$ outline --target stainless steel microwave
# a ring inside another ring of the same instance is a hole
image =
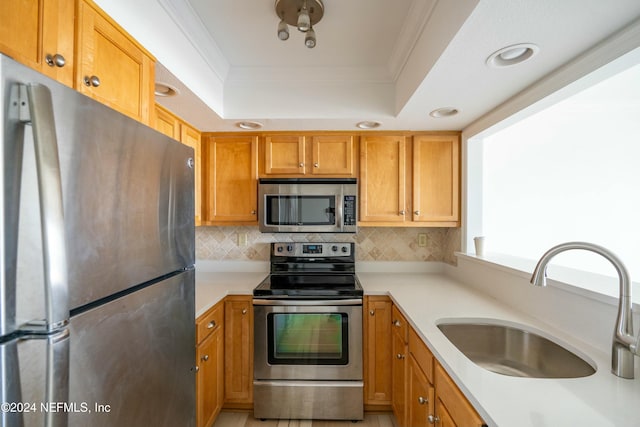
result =
[[[258,206],[259,228],[261,232],[315,232],[338,233],[355,233],[357,229],[357,180],[353,178],[342,179],[312,178],[286,178],[259,179],[259,202]]]

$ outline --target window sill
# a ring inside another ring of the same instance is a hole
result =
[[[606,276],[598,274],[550,264],[547,269],[548,277],[547,285],[575,294],[612,305],[617,306],[619,297],[619,281],[617,277]],[[490,253],[481,257],[471,254],[456,252],[457,257],[468,261],[481,264],[486,267],[506,272],[529,281],[537,262],[538,261],[501,254]],[[632,281],[632,300],[635,310],[640,310],[640,283]]]

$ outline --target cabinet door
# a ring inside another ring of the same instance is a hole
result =
[[[305,174],[306,169],[305,160],[305,138],[301,136],[274,135],[265,137],[264,144],[264,173],[267,175],[276,175],[280,174],[289,175]]]
[[[459,150],[459,135],[430,135],[428,136],[415,136],[413,142],[413,221],[437,223],[442,226],[459,226],[459,165],[460,161]]]
[[[406,379],[408,352],[408,346],[400,334],[393,332],[392,353],[393,357],[392,372],[392,406],[393,412],[398,423],[398,427],[403,427],[407,425],[406,420],[406,393],[407,383]]]
[[[224,355],[223,340],[223,333],[221,327],[206,338],[197,348],[197,361],[198,371],[196,379],[197,411],[197,427],[206,427],[210,426],[221,409],[223,396]]]
[[[360,146],[360,222],[404,222],[406,218],[406,144],[404,136],[362,136]]]
[[[204,180],[206,201],[204,216],[204,221],[209,224],[244,224],[253,225],[257,224],[257,137],[249,136],[245,137],[210,137],[206,143]]]
[[[73,86],[74,55],[74,2],[69,0],[1,0],[0,5],[0,51],[10,56],[16,60],[68,86]]]
[[[180,120],[174,115],[170,112],[159,105],[155,104],[154,124],[154,128],[160,132],[174,139],[179,140],[181,139],[180,130]]]
[[[428,415],[434,415],[434,388],[420,368],[413,356],[409,356],[408,361],[408,370],[409,382],[407,395],[408,399],[407,404],[407,425],[413,427],[422,427],[430,426]]]
[[[183,122],[180,125],[180,141],[184,144],[194,149],[194,191],[195,205],[194,209],[195,213],[195,225],[197,226],[201,225],[201,216],[202,210],[201,206],[202,192],[202,170],[201,137],[200,132]]]
[[[154,73],[154,60],[131,38],[91,2],[85,0],[79,2],[77,36],[77,58],[76,89],[85,94],[143,123],[150,124],[150,110],[153,97]]]
[[[312,164],[310,169],[312,175],[330,175],[355,176],[354,145],[353,136],[345,135],[327,135],[325,136],[313,136],[311,139]]]
[[[366,312],[364,317],[365,341],[364,345],[365,351],[365,376],[364,380],[365,404],[370,405],[391,405],[391,355],[391,301],[386,297],[368,296],[364,305]]]
[[[230,296],[225,299],[225,386],[224,391],[226,404],[251,404],[253,400],[253,309],[251,296]]]
[[[438,406],[435,411],[436,416],[441,419],[441,426],[457,426],[480,427],[485,424],[479,415],[440,365],[436,362],[434,371],[435,373],[436,402]],[[441,405],[445,410],[440,409]]]

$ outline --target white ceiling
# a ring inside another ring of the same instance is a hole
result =
[[[254,120],[264,123],[264,130],[331,129],[355,130],[355,123],[364,120],[381,121],[381,130],[403,129],[424,130],[462,129],[516,94],[613,34],[640,18],[640,1],[633,0],[324,0],[325,12],[323,19],[314,27],[318,41],[316,49],[306,49],[303,35],[291,27],[289,40],[282,42],[275,36],[278,20],[273,0],[97,0],[98,4],[156,56],[159,62],[155,79],[176,85],[182,94],[175,98],[158,98],[159,102],[204,131],[238,130],[235,123],[241,120]],[[491,68],[484,63],[490,54],[506,46],[524,42],[534,43],[540,48],[539,53],[527,62],[506,68]],[[458,116],[436,119],[427,114],[438,107],[453,107],[461,110]]]

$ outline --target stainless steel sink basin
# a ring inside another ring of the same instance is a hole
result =
[[[592,365],[579,356],[550,340],[533,332],[527,331],[518,327],[498,324],[474,322],[472,323],[443,323],[436,325],[444,334],[463,354],[480,367],[499,374],[521,377],[538,378],[576,378],[592,375],[596,370]]]

